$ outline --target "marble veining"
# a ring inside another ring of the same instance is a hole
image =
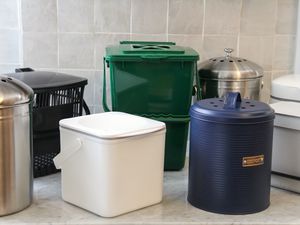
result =
[[[241,224],[258,225],[266,224],[269,225],[300,225],[300,195],[275,188],[272,188],[271,195],[271,205],[267,210],[255,214],[234,216],[211,213],[195,208],[188,203],[186,199],[187,195],[187,169],[179,172],[166,172],[164,178],[164,195],[162,203],[126,214],[115,218],[103,218],[65,202],[61,198],[60,189],[61,185],[59,173],[45,177],[35,179],[34,184],[34,199],[32,205],[19,213],[0,218],[0,225],[7,225],[11,224],[18,225],[81,225],[116,225],[114,224],[123,225],[168,225],[172,224],[177,225],[235,225]]]

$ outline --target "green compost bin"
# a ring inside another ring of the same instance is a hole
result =
[[[182,169],[185,165],[186,151],[189,126],[190,116],[177,116],[175,117],[171,115],[140,115],[142,116],[160,121],[166,123],[166,130],[165,151],[164,166],[164,170],[172,171],[177,171]]]
[[[119,45],[109,46],[106,49],[106,55],[104,59],[104,65],[105,61],[109,67],[110,75],[110,86],[112,106],[112,111],[120,111],[135,114],[161,114],[188,115],[191,102],[193,87],[193,80],[197,73],[196,64],[199,58],[198,53],[191,48],[178,46],[172,42],[156,42],[122,41]],[[103,99],[102,103],[105,111],[109,111],[106,101],[106,75],[104,69],[103,84]]]

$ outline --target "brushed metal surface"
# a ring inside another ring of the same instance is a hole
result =
[[[32,200],[32,186],[33,182],[32,178],[31,134],[31,125],[30,104],[22,104],[17,106],[3,109],[0,109],[0,135],[1,139],[0,144],[0,215],[5,215],[17,212],[29,206]]]
[[[0,78],[0,216],[17,212],[29,206],[32,200],[32,186],[33,182],[32,173],[32,139],[31,114],[33,93],[32,89],[22,82],[11,78],[10,77],[1,75]]]
[[[16,79],[14,79],[8,76],[2,75],[0,75],[0,108],[3,108],[16,105],[25,103],[31,101],[33,97],[33,92],[31,88],[24,83]]]
[[[198,80],[201,94],[202,98],[224,97],[225,94],[229,92],[240,92],[242,97],[257,100],[259,100],[260,95],[260,91],[263,86],[262,76],[263,78],[263,69],[258,65],[246,59],[231,56],[232,49],[224,48],[225,56],[221,57],[213,58],[199,64],[198,76]]]
[[[202,98],[224,97],[228,92],[240,92],[242,98],[250,99],[259,100],[260,96],[260,92],[262,87],[262,77],[259,77],[255,79],[235,80],[218,80],[200,79],[200,89]]]

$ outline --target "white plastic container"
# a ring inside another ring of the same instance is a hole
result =
[[[61,145],[61,152],[54,160],[56,166],[62,169],[62,198],[66,201],[104,217],[112,217],[158,203],[162,201],[164,157],[165,135],[166,130],[164,123],[157,121],[120,112],[109,112],[61,120],[60,123]]]
[[[274,108],[276,115],[274,122],[273,152],[272,161],[272,170],[273,172],[271,180],[271,185],[273,186],[300,193],[300,115],[300,74],[291,74],[277,78],[272,81],[271,100],[271,107]]]
[[[282,76],[273,80],[272,82],[271,95],[271,102],[288,101],[295,101],[300,103],[300,75],[296,75],[292,74],[294,75],[288,75]]]
[[[273,186],[300,193],[300,103],[280,101],[276,103],[271,104],[271,106],[275,111],[276,114],[274,122],[273,150],[272,165],[272,170],[273,172],[271,185]]]

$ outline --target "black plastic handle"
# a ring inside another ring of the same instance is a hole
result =
[[[30,72],[34,71],[32,68],[28,67],[24,68],[16,68],[15,71],[16,73],[21,72]]]

